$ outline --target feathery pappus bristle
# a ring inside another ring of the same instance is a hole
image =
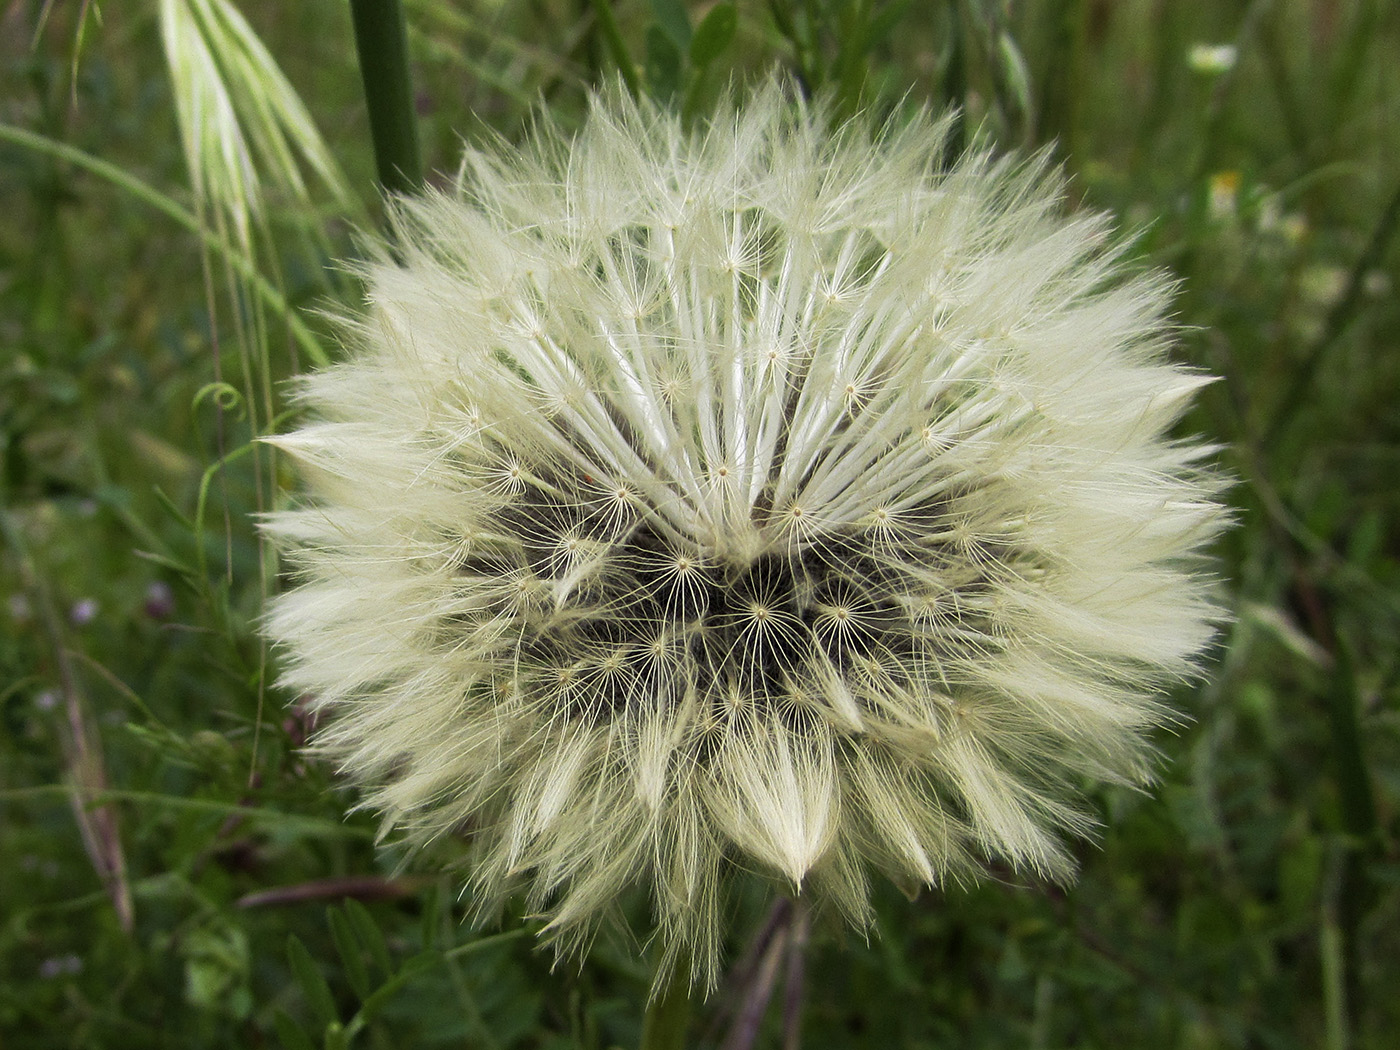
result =
[[[469,152],[456,187],[394,205],[394,244],[364,265],[369,308],[346,325],[349,359],[306,380],[302,396],[317,420],[274,442],[300,462],[309,497],[266,525],[287,546],[297,584],[272,604],[267,629],[285,654],[284,682],[324,715],[316,743],[410,845],[459,834],[470,844],[470,896],[485,908],[523,894],[564,948],[582,946],[630,886],[649,889],[665,955],[690,959],[702,984],[714,983],[725,884],[736,871],[757,871],[864,924],[872,871],[909,886],[976,874],[989,859],[1057,879],[1072,873],[1060,836],[1092,828],[1077,800],[1083,778],[1134,784],[1150,777],[1148,730],[1166,720],[1160,690],[1194,673],[1218,615],[1199,553],[1224,522],[1208,446],[1168,435],[1206,378],[1169,362],[1168,282],[1128,268],[1104,216],[1066,213],[1045,163],[974,155],[943,167],[946,123],[924,116],[871,133],[855,121],[831,130],[828,112],[772,80],[692,132],[669,112],[615,93],[594,100],[585,125],[572,139],[543,118],[525,145]]]

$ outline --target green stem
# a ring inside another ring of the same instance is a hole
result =
[[[1304,359],[1294,372],[1293,379],[1274,412],[1261,444],[1262,448],[1272,448],[1283,436],[1294,415],[1308,399],[1314,382],[1328,354],[1343,336],[1362,306],[1366,280],[1371,271],[1382,264],[1392,238],[1400,227],[1400,187],[1397,187],[1378,220],[1365,247],[1352,268],[1345,290],[1329,311],[1321,332],[1307,350]]]
[[[952,123],[945,149],[945,166],[950,166],[963,152],[967,144],[966,124],[967,120],[968,83],[966,50],[967,38],[962,0],[949,0],[949,56],[944,75],[943,88],[944,104],[952,109]]]
[[[636,67],[623,39],[609,0],[591,0],[597,23],[597,27],[602,36],[603,41],[617,66],[629,93],[634,97],[640,97],[642,88]]]
[[[1076,104],[1084,93],[1085,73],[1085,38],[1088,15],[1085,0],[1058,0],[1054,14],[1050,52],[1055,57],[1045,73],[1038,133],[1043,140],[1058,139],[1060,156],[1071,161],[1075,160],[1077,116]]]
[[[1367,852],[1379,842],[1379,827],[1373,790],[1370,782],[1366,757],[1362,744],[1363,732],[1360,722],[1360,699],[1355,670],[1355,659],[1347,641],[1339,637],[1335,650],[1336,668],[1329,700],[1330,729],[1343,827],[1349,837],[1351,848]]]
[[[1359,690],[1356,679],[1354,656],[1345,638],[1338,638],[1335,648],[1336,669],[1329,699],[1333,759],[1344,833],[1335,905],[1324,908],[1325,936],[1335,936],[1336,944],[1332,947],[1340,966],[1335,968],[1338,988],[1328,990],[1329,1031],[1333,1026],[1333,1014],[1344,1038],[1331,1045],[1348,1046],[1347,1036],[1362,1013],[1364,988],[1361,978],[1361,921],[1371,901],[1373,887],[1368,864],[1380,842],[1376,806],[1361,735]]]
[[[379,181],[387,193],[416,194],[424,187],[413,93],[409,69],[405,18],[399,0],[351,0],[351,11],[376,160]]]
[[[685,1045],[685,1037],[691,1005],[691,975],[689,965],[682,961],[674,967],[664,988],[650,1001],[644,1018],[640,1050],[681,1050]]]

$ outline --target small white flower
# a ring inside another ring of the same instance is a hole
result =
[[[713,981],[729,876],[755,870],[865,923],[869,871],[918,884],[976,872],[987,857],[1059,878],[1072,868],[1056,833],[1092,826],[1075,801],[1081,776],[1140,784],[1152,766],[1144,731],[1167,718],[1157,690],[1192,673],[1216,615],[1195,555],[1223,522],[1205,446],[1167,435],[1205,379],[1167,361],[1166,280],[1128,271],[1101,215],[1065,215],[1044,164],[973,156],[940,170],[946,125],[921,118],[873,136],[769,85],[693,134],[667,113],[614,96],[598,102],[572,141],[546,121],[524,148],[469,153],[457,188],[395,206],[396,247],[365,266],[370,307],[353,328],[350,360],[307,380],[304,399],[320,420],[276,442],[301,461],[311,498],[269,524],[290,549],[299,584],[273,604],[268,628],[286,652],[285,686],[314,698],[320,747],[411,843],[462,834],[472,845],[471,896],[484,910],[521,891],[567,947],[583,944],[629,885],[650,889],[662,944]]]
[[[1189,49],[1187,59],[1189,67],[1194,71],[1209,76],[1218,76],[1233,69],[1237,61],[1238,51],[1234,45],[1196,43]]]

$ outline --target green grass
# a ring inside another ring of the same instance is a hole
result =
[[[1102,840],[1080,847],[1081,880],[1065,891],[1012,880],[907,899],[884,887],[871,943],[818,922],[810,944],[805,1047],[1382,1048],[1400,1025],[1400,485],[1400,236],[1400,9],[1381,0],[1169,3],[1035,0],[933,4],[835,0],[740,5],[733,39],[717,24],[681,57],[678,6],[694,28],[713,5],[618,0],[613,34],[589,0],[408,0],[406,5],[426,170],[451,172],[463,138],[517,134],[540,99],[566,122],[580,115],[586,89],[626,62],[638,83],[699,115],[727,78],[780,62],[848,108],[893,109],[903,97],[965,106],[964,135],[1022,148],[1054,142],[1079,201],[1120,215],[1145,259],[1179,276],[1180,356],[1220,377],[1187,424],[1219,440],[1239,523],[1218,546],[1219,570],[1237,618],[1222,637],[1211,682],[1174,698],[1187,721],[1164,740],[1161,785],[1151,796],[1102,790]],[[332,259],[354,253],[351,224],[371,224],[379,203],[347,4],[238,4],[291,82],[358,202],[307,166],[296,121],[262,154],[301,171],[305,188],[269,169],[245,235],[220,213],[217,176],[195,195],[162,46],[158,3],[51,6],[26,0],[0,18],[0,579],[0,1045],[9,1048],[356,1046],[606,1047],[635,1045],[648,975],[633,945],[601,941],[583,966],[554,969],[513,915],[484,933],[462,926],[450,845],[404,872],[334,776],[297,753],[310,727],[292,697],[279,694],[255,621],[277,574],[251,519],[283,498],[293,480],[253,439],[287,412],[285,380],[335,349],[319,311],[357,296]],[[1234,45],[1238,61],[1220,74],[1193,69],[1187,55],[1200,43]],[[736,901],[735,953],[762,918],[761,900]],[[696,1008],[695,1042],[726,999]],[[758,1045],[781,1045],[776,1008]]]

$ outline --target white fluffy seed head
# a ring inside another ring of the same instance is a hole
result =
[[[1073,800],[1081,776],[1142,783],[1151,765],[1144,732],[1163,719],[1158,690],[1193,671],[1216,615],[1197,555],[1224,520],[1203,445],[1167,437],[1203,378],[1166,360],[1165,280],[1127,272],[1101,215],[1065,215],[1045,166],[974,156],[940,167],[946,124],[923,117],[872,136],[854,123],[830,132],[828,114],[771,83],[691,134],[672,115],[615,95],[599,100],[572,141],[545,120],[523,148],[469,153],[458,186],[395,206],[396,247],[365,265],[369,309],[350,328],[350,359],[305,381],[304,399],[320,420],[278,442],[303,465],[309,498],[267,525],[288,546],[299,584],[273,603],[267,627],[285,653],[284,685],[309,696],[325,717],[317,744],[411,844],[453,833],[471,843],[471,897],[487,908],[521,892],[566,947],[582,945],[629,885],[650,889],[661,943],[714,980],[723,888],[733,871],[760,871],[865,922],[870,868],[908,885],[973,874],[987,858],[1058,878],[1071,872],[1057,833],[1090,825]]]

